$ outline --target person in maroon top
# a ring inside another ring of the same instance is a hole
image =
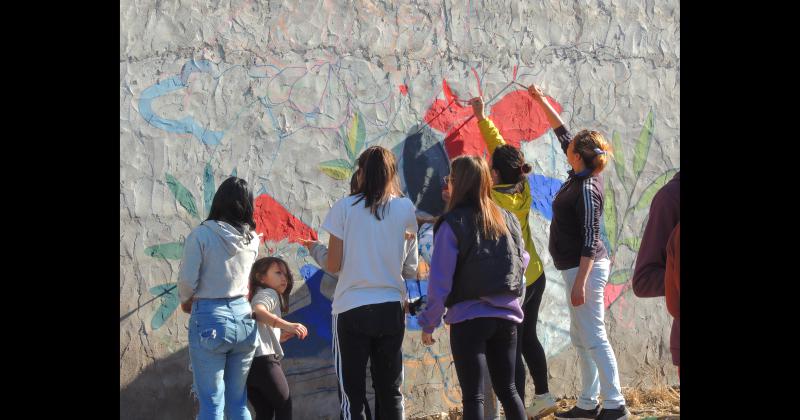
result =
[[[678,366],[678,373],[680,378],[680,342],[679,338],[680,332],[680,221],[673,230],[667,244],[667,251],[665,276],[665,294],[668,311],[674,318],[670,341],[670,348],[674,365]]]
[[[625,400],[622,394],[616,359],[605,329],[604,318],[604,290],[609,278],[610,264],[607,252],[600,237],[600,225],[602,218],[604,194],[601,173],[609,161],[611,148],[600,132],[583,129],[573,136],[566,127],[539,87],[532,85],[527,90],[533,98],[544,110],[572,169],[553,200],[553,216],[550,227],[549,250],[557,269],[561,271],[565,286],[570,317],[570,338],[577,351],[581,375],[581,393],[575,406],[567,411],[554,414],[556,419],[585,419],[616,420],[629,418],[630,413],[625,406]],[[598,395],[602,395],[602,410],[599,404]]]
[[[632,282],[632,287],[635,295],[644,298],[665,296],[665,272],[667,264],[667,247],[668,241],[674,229],[680,222],[680,171],[657,192],[651,203],[648,221],[644,231],[637,257]],[[680,349],[680,317],[674,317],[670,338],[670,349]],[[674,365],[679,366],[679,350],[672,353]]]

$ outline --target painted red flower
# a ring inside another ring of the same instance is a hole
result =
[[[261,194],[255,199],[254,219],[256,223],[256,232],[262,234],[262,240],[280,241],[288,237],[288,242],[299,243],[299,239],[318,239],[317,233],[303,222],[294,216],[272,197],[266,194]]]
[[[486,148],[480,134],[476,119],[472,118],[467,121],[473,114],[471,106],[459,104],[459,98],[454,95],[444,79],[443,88],[445,99],[436,99],[424,116],[425,121],[432,127],[445,134],[445,148],[450,158],[466,154],[483,156],[486,152]],[[549,129],[550,125],[543,110],[532,100],[527,92],[522,90],[516,90],[504,95],[499,101],[492,105],[490,117],[505,139],[508,144],[519,147],[522,141],[531,141],[537,139]],[[552,98],[548,96],[549,101],[559,114],[562,110],[561,105]]]

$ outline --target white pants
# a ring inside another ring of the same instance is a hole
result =
[[[602,259],[594,262],[587,279],[585,287],[585,303],[575,308],[571,302],[571,293],[579,267],[561,271],[565,283],[566,301],[570,315],[570,332],[571,340],[577,351],[582,377],[582,391],[577,403],[578,408],[589,410],[596,408],[599,394],[602,399],[604,409],[613,409],[625,404],[620,385],[616,359],[608,339],[604,322],[604,289],[609,278],[610,264],[609,259]]]

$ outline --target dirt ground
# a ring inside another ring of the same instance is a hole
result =
[[[626,400],[626,404],[634,419],[643,420],[671,420],[680,418],[680,388],[662,385],[654,388],[645,390],[632,388],[623,388],[623,394]],[[462,413],[460,408],[452,410],[448,413],[443,413],[420,417],[411,418],[408,420],[462,420]],[[575,404],[576,398],[562,398],[557,400],[559,411],[565,411]],[[556,420],[552,414],[543,418],[543,420]]]

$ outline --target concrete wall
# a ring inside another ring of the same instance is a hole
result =
[[[567,163],[541,113],[511,81],[542,83],[571,129],[597,128],[616,143],[616,161],[606,171],[606,206],[603,236],[613,258],[611,281],[607,289],[607,326],[618,360],[623,386],[678,381],[667,350],[670,321],[663,299],[640,300],[632,295],[629,279],[652,195],[679,167],[680,8],[678,2],[602,1],[463,1],[412,2],[323,0],[287,2],[223,1],[121,1],[120,12],[120,418],[189,419],[191,411],[187,342],[187,316],[177,309],[176,281],[183,239],[206,215],[216,187],[231,173],[247,179],[257,194],[257,229],[267,237],[261,253],[282,255],[301,280],[292,298],[290,318],[306,323],[313,334],[305,342],[287,344],[286,371],[294,394],[296,418],[337,418],[337,396],[330,349],[330,300],[332,285],[296,240],[317,231],[331,204],[347,192],[351,163],[363,148],[377,144],[393,149],[402,161],[404,187],[420,208],[436,213],[442,206],[436,198],[440,176],[446,174],[446,159],[461,153],[479,153],[482,148],[474,120],[460,126],[471,112],[454,99],[484,94],[488,112],[508,140],[520,147],[534,167],[531,222],[538,251],[545,261],[548,281],[538,325],[550,360],[550,389],[557,395],[575,395],[579,382],[575,353],[569,344],[565,290],[547,250],[552,195],[566,176]],[[429,349],[421,346],[415,319],[410,316],[404,345],[406,406],[408,416],[429,414],[460,405],[460,394],[445,329],[437,330],[438,344]]]

